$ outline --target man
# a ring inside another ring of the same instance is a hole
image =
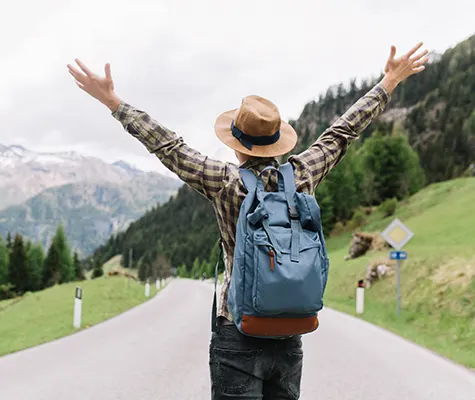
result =
[[[175,173],[185,182],[210,200],[215,208],[224,248],[225,274],[218,313],[220,329],[212,335],[210,349],[210,363],[213,399],[299,399],[302,364],[301,336],[295,336],[280,340],[254,338],[242,335],[234,326],[227,302],[235,244],[236,224],[241,205],[246,195],[246,190],[240,178],[239,167],[258,173],[268,166],[279,166],[276,157],[291,152],[297,141],[297,134],[290,125],[281,120],[277,107],[269,101],[258,96],[245,97],[239,109],[222,113],[216,121],[215,130],[221,141],[234,150],[240,165],[212,160],[186,145],[180,137],[154,120],[147,114],[120,100],[115,93],[109,63],[105,67],[105,78],[92,73],[81,61],[75,60],[83,72],[68,64],[69,71],[80,88],[107,106],[118,121],[169,169]],[[411,75],[421,72],[428,60],[427,51],[417,53],[423,43],[419,43],[405,55],[395,59],[396,50],[393,45],[385,69],[385,77],[319,137],[312,146],[300,154],[291,156],[288,162],[293,166],[296,189],[300,192],[311,194],[329,172],[343,157],[351,140],[355,139],[384,108],[397,85]],[[265,171],[262,175],[266,191],[275,191],[277,187],[277,176],[272,171]]]

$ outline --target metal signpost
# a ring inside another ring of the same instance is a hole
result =
[[[380,235],[397,251],[390,251],[390,259],[396,260],[397,264],[396,276],[397,278],[397,315],[400,316],[401,304],[400,270],[401,260],[407,260],[407,253],[401,250],[412,238],[414,235],[400,220],[396,218],[392,222]]]

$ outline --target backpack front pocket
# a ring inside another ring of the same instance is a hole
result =
[[[299,262],[292,262],[288,251],[283,251],[279,261],[276,257],[276,251],[269,242],[260,241],[254,243],[254,262],[255,270],[253,286],[253,304],[256,311],[264,315],[291,314],[307,314],[319,311],[322,307],[322,277],[321,273],[323,265],[318,244],[305,247],[300,250],[299,257]]]

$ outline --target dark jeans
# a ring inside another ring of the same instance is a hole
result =
[[[295,400],[299,398],[303,360],[302,343],[300,335],[282,340],[262,339],[252,338],[241,334],[234,325],[221,325],[218,333],[213,333],[210,346],[210,366],[212,389],[212,400],[228,399],[269,400]]]

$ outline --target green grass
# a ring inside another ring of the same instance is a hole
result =
[[[381,232],[396,216],[416,234],[404,249],[409,254],[401,269],[402,311],[400,318],[396,316],[396,295],[395,276],[379,282],[366,292],[365,313],[361,318],[386,328],[468,367],[475,368],[475,178],[464,178],[429,186],[408,200],[399,204],[395,215],[386,219],[378,212],[373,213],[362,231]],[[346,234],[328,240],[331,268],[326,294],[326,306],[355,315],[355,290],[357,281],[364,278],[366,268],[371,260],[388,256],[388,252],[369,253],[365,256],[354,260],[344,261],[344,257],[348,252],[351,235]]]
[[[103,266],[104,275],[106,275],[111,271],[125,272],[129,272],[129,270],[130,269],[124,268],[121,264],[121,255],[117,255],[106,262]],[[88,271],[85,273],[87,279],[91,279],[92,277],[93,270],[92,269]],[[133,275],[137,276],[137,269],[130,270],[130,271]]]
[[[74,295],[76,286],[80,286],[83,290],[82,319],[82,330],[117,315],[143,302],[147,299],[144,294],[144,285],[131,281],[129,289],[126,277],[104,277],[93,280],[88,280],[78,283],[63,284],[40,292],[30,293],[18,299],[0,301],[0,356],[6,354],[53,340],[77,331],[73,326]],[[155,295],[157,291],[155,285],[151,284],[151,296]]]

